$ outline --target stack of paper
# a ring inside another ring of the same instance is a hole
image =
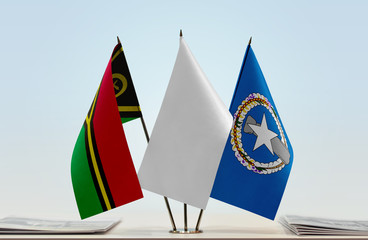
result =
[[[71,234],[94,233],[98,233],[105,232],[110,229],[117,224],[120,220],[113,220],[91,221],[69,221],[49,220],[29,218],[11,217],[7,217],[0,220],[0,234],[10,234],[14,233],[33,234]]]
[[[281,224],[294,233],[298,235],[356,235],[368,235],[368,221],[359,221],[339,220],[320,218],[307,217],[291,215],[281,217],[280,222]]]

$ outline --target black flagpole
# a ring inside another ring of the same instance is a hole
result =
[[[195,229],[195,231],[199,231],[199,228],[201,220],[203,213],[203,211],[205,210],[201,209],[199,215]]]
[[[188,204],[184,203],[184,232],[188,232],[187,219],[187,205]],[[196,233],[203,232],[199,230],[199,228],[201,220],[203,213],[203,211],[205,210],[201,209],[199,215],[195,229],[196,230],[191,232]],[[179,33],[180,38],[183,37],[182,29],[180,29],[180,35]]]
[[[187,204],[184,203],[184,232],[187,232],[188,231],[187,216]]]
[[[165,195],[164,197],[165,203],[169,214],[173,230],[174,231],[176,231],[177,230],[173,216],[171,210],[169,202],[167,197]],[[145,122],[143,116],[143,115],[139,118],[141,118],[141,122],[144,130],[147,142],[148,144],[149,140],[149,137]]]

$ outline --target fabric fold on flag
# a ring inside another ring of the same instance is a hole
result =
[[[198,208],[205,209],[209,198],[218,166],[232,122],[231,115],[215,91],[192,54],[184,39],[181,36],[179,50],[170,80],[147,148],[138,174],[142,188],[193,206]]]
[[[115,47],[101,82],[81,130],[74,148],[71,164],[71,174],[73,187],[76,200],[81,218],[83,219],[142,198],[143,196],[127,143],[122,123],[132,120],[141,116],[138,100],[135,91],[121,44],[120,43]]]
[[[222,157],[212,191],[211,197],[273,220],[279,207],[290,172],[293,160],[293,151],[287,135],[258,62],[250,45],[248,45],[230,107],[230,111],[233,116],[233,123]]]

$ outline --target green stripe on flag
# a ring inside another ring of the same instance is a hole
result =
[[[74,148],[71,165],[71,173],[74,192],[78,207],[81,218],[83,219],[99,213],[103,212],[103,210],[97,194],[90,170],[87,157],[85,143],[85,130],[84,125],[81,130]]]
[[[129,117],[131,118],[127,117],[123,117],[125,118],[121,118],[121,120],[123,124],[130,121],[135,119],[139,117]]]

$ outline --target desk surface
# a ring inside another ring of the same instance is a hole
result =
[[[257,239],[257,240],[264,239],[368,239],[368,236],[302,236],[304,237],[297,236],[284,228],[276,221],[271,221],[254,215],[234,215],[218,214],[216,215],[208,215],[202,219],[201,229],[203,230],[203,233],[195,234],[173,234],[169,232],[171,226],[168,217],[163,215],[157,216],[124,216],[119,224],[109,231],[102,234],[89,234],[47,235],[11,234],[0,234],[0,239],[153,239],[171,239],[176,238],[180,239],[184,238],[195,239]],[[180,227],[180,219],[176,219],[178,228]]]

